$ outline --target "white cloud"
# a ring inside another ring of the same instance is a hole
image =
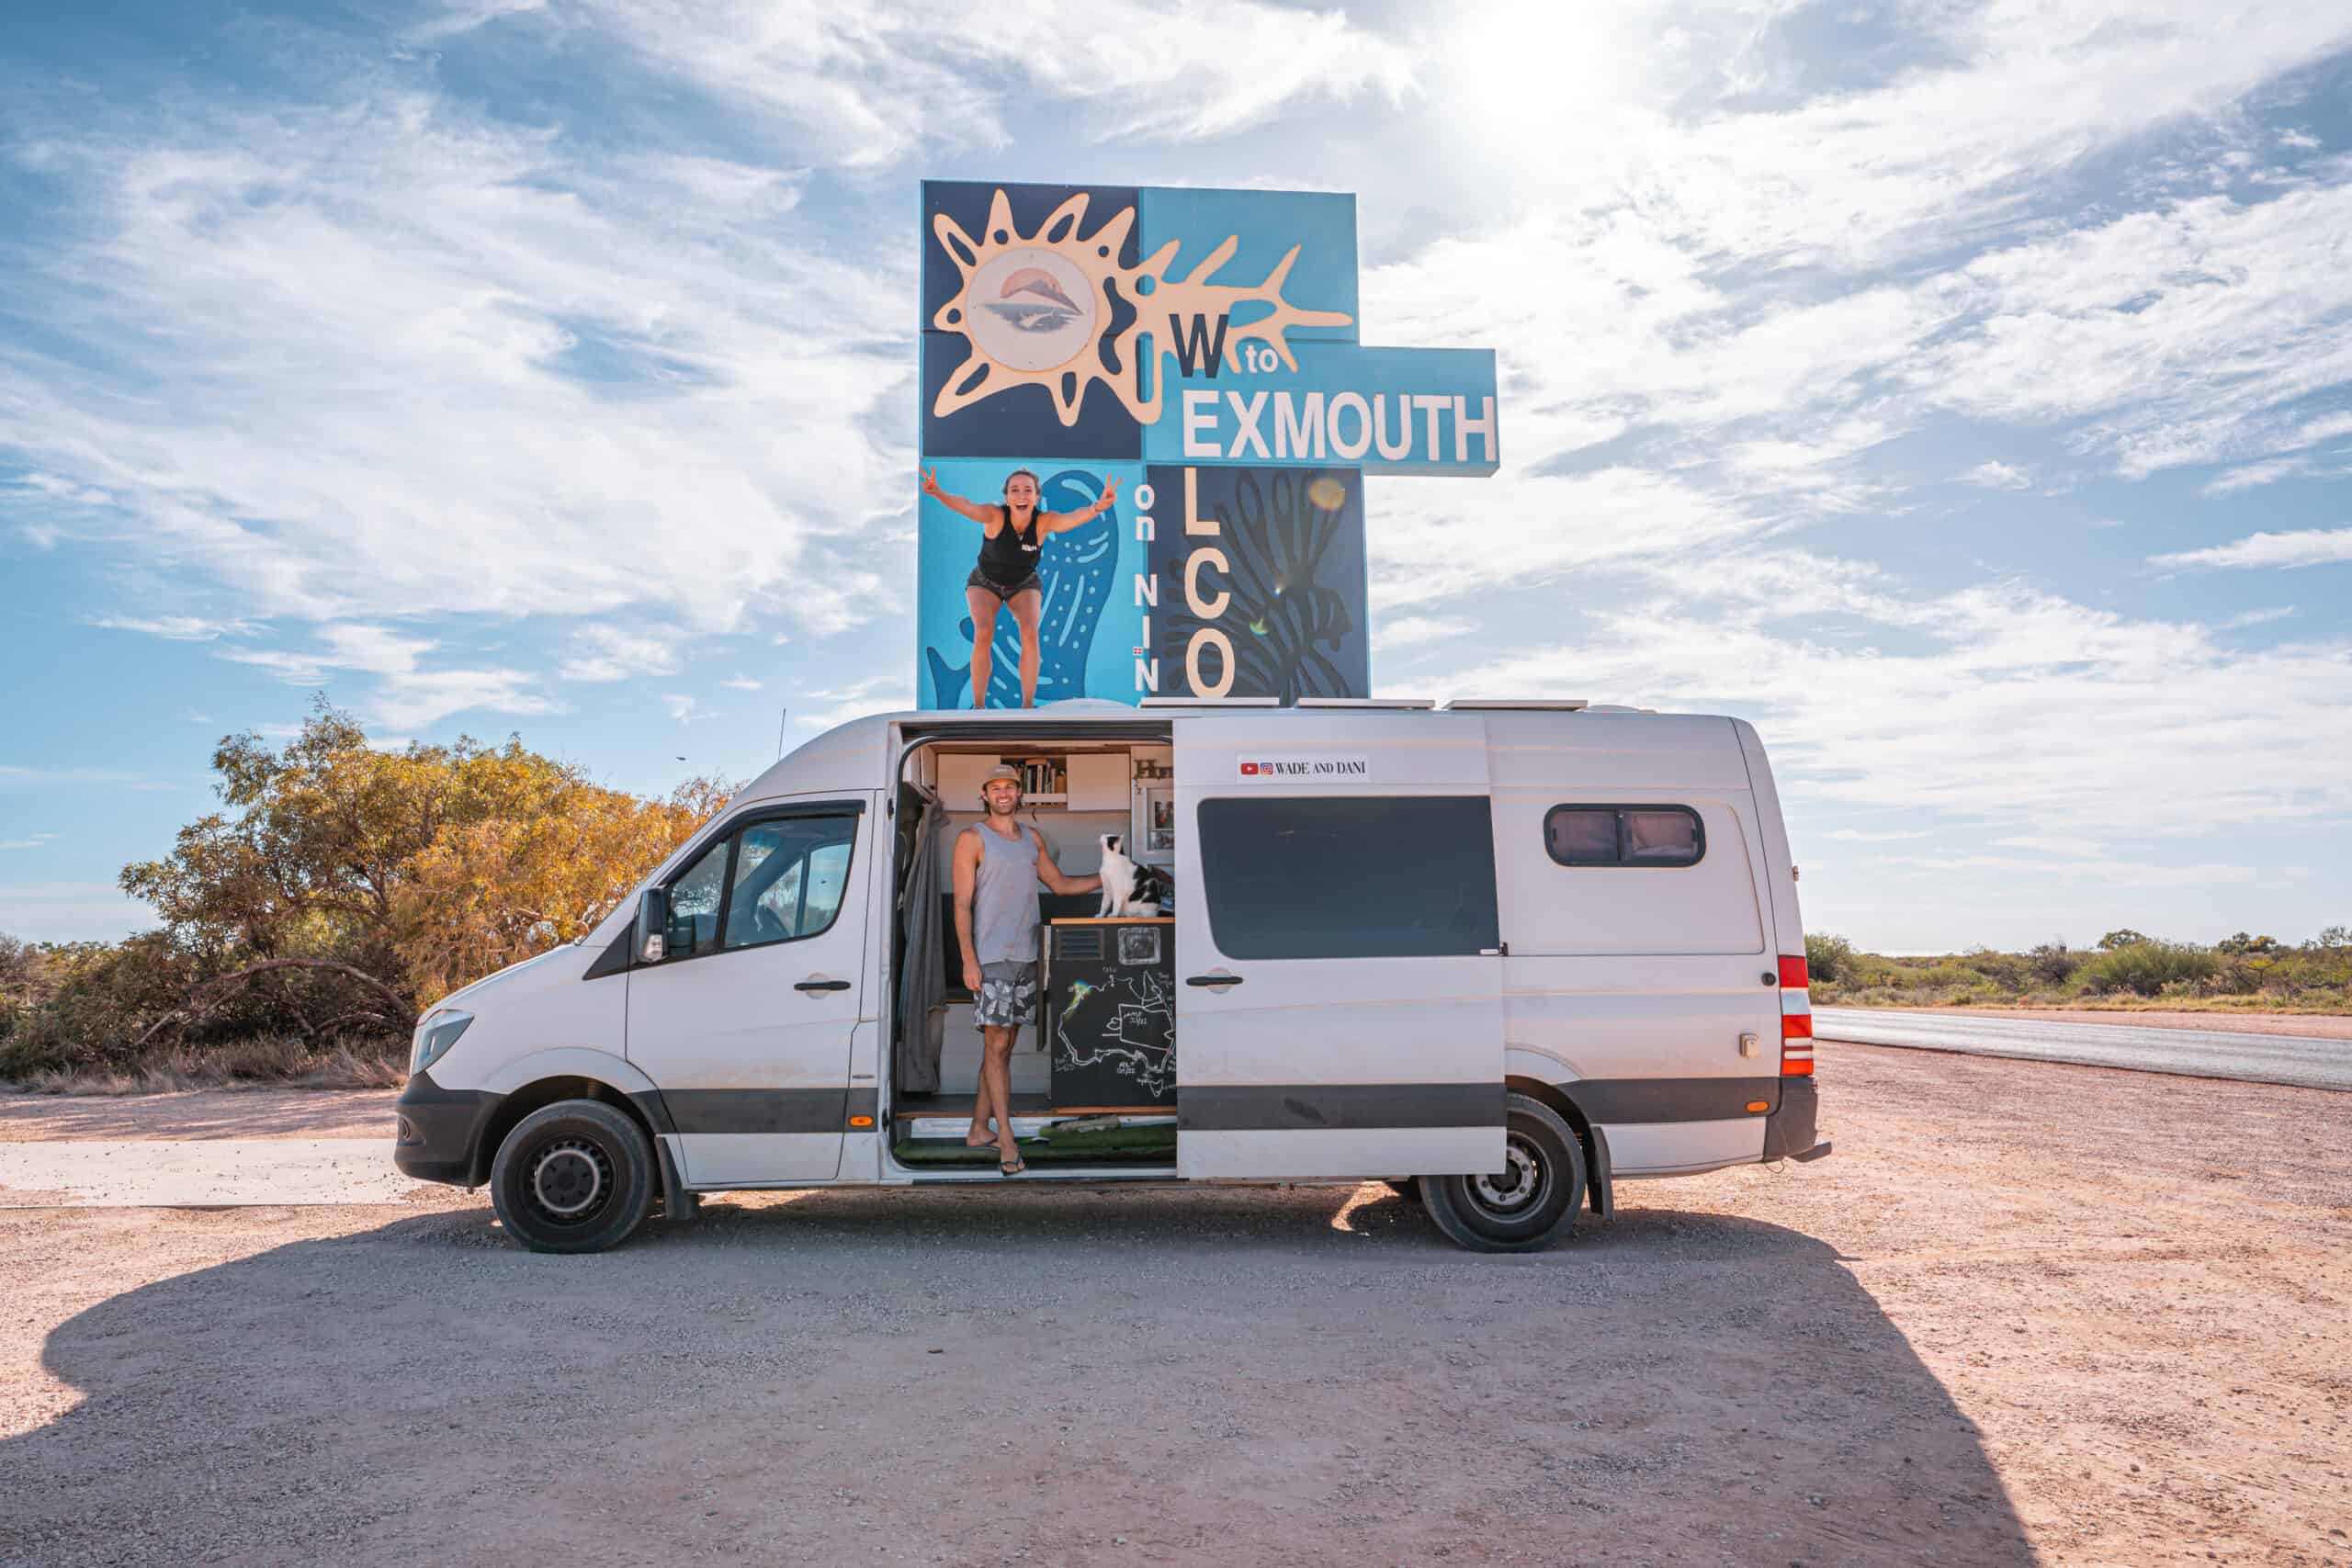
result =
[[[307,651],[244,649],[222,649],[218,658],[266,670],[291,685],[316,686],[327,682],[331,671],[349,671],[374,677],[368,716],[378,723],[413,733],[458,713],[478,710],[510,715],[537,715],[561,711],[560,705],[534,690],[535,678],[527,671],[505,668],[424,668],[422,657],[440,646],[433,639],[405,637],[383,626],[362,623],[322,625],[317,633],[324,647]]]
[[[2256,534],[2222,546],[2150,557],[2150,564],[2160,567],[2255,568],[2295,568],[2352,561],[2352,527],[2327,530],[2315,529]]]
[[[58,835],[54,833],[38,833],[27,837],[9,840],[0,840],[0,851],[16,851],[38,849],[56,840]]]
[[[250,636],[261,629],[250,622],[239,619],[221,621],[190,615],[170,615],[148,618],[121,616],[97,617],[88,623],[100,628],[133,631],[169,640],[194,641],[213,641],[224,636]]]
[[[2024,469],[1996,460],[1988,460],[1959,476],[1959,482],[1981,488],[2009,491],[2020,491],[2030,488],[2030,479]]]
[[[2080,443],[2112,452],[2127,478],[2261,449],[2287,433],[2273,412],[2293,400],[2352,379],[2352,278],[2332,240],[2352,223],[2352,184],[2294,190],[2250,206],[2211,196],[1983,255],[1944,283],[1966,302],[1974,324],[1911,360],[1904,377],[1920,396],[1974,415],[2021,423],[2095,417]]]
[[[688,80],[820,161],[865,169],[896,164],[932,144],[997,149],[1013,140],[1009,123],[1037,100],[1083,104],[1092,139],[1202,140],[1262,125],[1297,107],[1376,94],[1393,104],[1413,91],[1417,50],[1353,27],[1341,10],[1313,11],[1246,0],[1199,0],[1176,9],[1132,0],[1022,0],[983,8],[954,0],[919,0],[885,8],[853,8],[814,0],[670,6],[594,0],[575,12],[660,71]]]
[[[575,638],[586,650],[563,663],[559,672],[564,680],[579,682],[611,682],[635,677],[673,674],[679,666],[673,641],[665,638],[630,633],[607,626],[582,626]]]
[[[198,111],[46,143],[45,177],[70,186],[85,220],[54,246],[8,252],[13,308],[51,313],[78,348],[74,365],[0,343],[0,431],[40,471],[111,494],[118,509],[74,525],[126,553],[163,551],[203,565],[252,616],[349,622],[416,613],[592,615],[651,604],[697,629],[725,629],[755,604],[811,625],[851,625],[868,612],[827,579],[792,576],[811,541],[905,509],[912,455],[892,444],[910,395],[902,299],[913,260],[902,245],[865,256],[786,204],[740,199],[777,171],[725,173],[646,155],[587,163],[560,136],[489,121],[425,96],[379,96],[317,109]],[[821,495],[797,454],[827,454]]]
[[[727,688],[749,693],[761,691],[763,687],[763,682],[745,675],[739,674],[721,682]]]
[[[1381,649],[1398,649],[1453,639],[1475,634],[1478,629],[1477,623],[1465,617],[1405,615],[1383,619],[1373,629],[1374,642]]]
[[[177,780],[128,770],[71,766],[31,766],[0,763],[0,785],[97,785],[117,786],[141,791],[170,791],[192,786],[193,781]]]
[[[911,681],[903,676],[881,675],[836,688],[805,693],[788,714],[791,726],[820,731],[870,714],[911,709],[915,705]]]
[[[697,698],[688,694],[664,694],[662,700],[670,717],[683,726],[723,716],[719,712],[705,708]]]
[[[2251,826],[2352,813],[2352,778],[2335,759],[2352,754],[2352,706],[2343,702],[2352,649],[2343,639],[2237,649],[2195,624],[2132,618],[2077,604],[2022,584],[1993,584],[1915,600],[1861,581],[1826,582],[1812,565],[1756,557],[1724,560],[1709,592],[1598,614],[1589,637],[1486,660],[1453,679],[1453,690],[1522,691],[1574,689],[1600,700],[1752,716],[1770,749],[1792,816],[1827,823],[1859,811],[1931,811],[2009,831],[2105,837],[2201,832],[2216,820]],[[1780,629],[1783,621],[1832,609],[1865,615],[1884,629],[1861,646],[1817,641]]]
[[[2311,467],[2307,459],[2290,457],[2270,459],[2229,470],[2206,484],[2199,492],[2209,498],[2217,498],[2307,473]]]

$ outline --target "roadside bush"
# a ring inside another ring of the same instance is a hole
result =
[[[1838,984],[1850,979],[1855,953],[1851,942],[1840,936],[1807,932],[1805,939],[1806,954],[1809,978],[1815,983]]]
[[[2035,979],[2051,986],[2063,985],[2071,979],[2083,963],[2085,955],[2070,951],[2062,941],[2037,945],[2028,956],[2031,972]]]
[[[2159,997],[2175,985],[2191,987],[2212,977],[2221,968],[2219,958],[2209,950],[2190,945],[2145,939],[2098,953],[2084,964],[2078,975],[2085,991],[2101,997],[2125,991],[2146,997]]]
[[[2013,994],[2025,990],[2033,977],[2032,966],[2025,956],[1981,947],[1972,950],[1963,956],[1961,963],[2005,992]]]

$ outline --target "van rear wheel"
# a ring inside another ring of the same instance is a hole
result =
[[[1559,1230],[1571,1229],[1585,1200],[1587,1174],[1581,1143],[1573,1129],[1548,1105],[1518,1092],[1507,1095],[1505,1164],[1500,1171],[1486,1175],[1426,1176],[1418,1181],[1423,1205],[1441,1230],[1455,1243],[1476,1251],[1522,1251],[1540,1247]]]
[[[525,1118],[504,1138],[492,1164],[490,1182],[494,1208],[503,1227],[530,1251],[560,1253],[594,1252],[619,1244],[642,1224],[650,1209],[656,1180],[650,1141],[634,1119],[610,1105],[590,1100],[571,1100],[546,1106]]]

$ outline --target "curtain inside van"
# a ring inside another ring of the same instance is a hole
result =
[[[940,1086],[941,1036],[937,1010],[943,1006],[945,987],[941,945],[944,938],[939,919],[943,840],[948,825],[946,813],[936,801],[926,801],[918,821],[909,873],[898,904],[900,946],[893,1059],[896,1089],[903,1093],[936,1093]]]

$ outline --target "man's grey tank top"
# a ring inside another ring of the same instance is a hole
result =
[[[1009,839],[982,824],[976,829],[984,849],[976,880],[973,913],[974,942],[979,963],[1036,963],[1041,919],[1036,841],[1024,827],[1015,839]]]

